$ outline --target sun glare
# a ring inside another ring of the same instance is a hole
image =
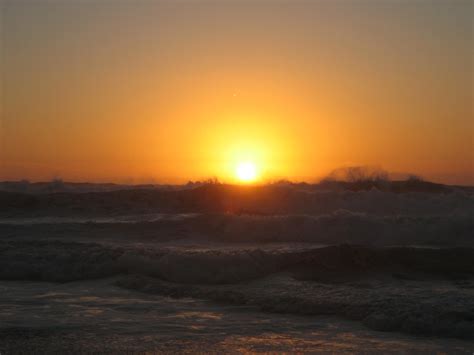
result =
[[[241,162],[237,164],[236,169],[236,175],[239,180],[243,182],[250,182],[254,181],[257,177],[257,170],[255,164],[252,162]]]

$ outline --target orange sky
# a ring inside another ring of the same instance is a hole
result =
[[[215,176],[228,181],[234,179],[236,165],[242,161],[254,161],[261,179],[289,178],[295,180],[314,180],[341,166],[356,165],[379,165],[392,172],[413,172],[432,180],[450,183],[474,184],[474,151],[472,2],[468,1],[281,1],[264,0],[256,1],[225,0],[221,1],[153,1],[5,0],[1,9],[1,49],[2,95],[0,160],[0,180],[23,179],[48,180],[54,177],[78,181],[151,182],[183,182]]]

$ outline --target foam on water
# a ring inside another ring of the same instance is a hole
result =
[[[87,297],[94,306],[86,310],[91,319],[101,320],[99,314],[108,314],[103,320],[104,329],[86,330],[73,313],[64,318],[66,328],[51,328],[52,318],[44,324],[32,323],[26,327],[20,308],[8,311],[14,315],[0,330],[0,343],[18,344],[27,337],[35,339],[31,344],[43,344],[40,339],[64,339],[75,334],[96,334],[111,342],[120,341],[112,335],[135,331],[148,337],[167,328],[153,328],[157,325],[139,317],[155,307],[199,299],[274,313],[311,316],[308,322],[317,322],[315,317],[331,315],[358,321],[371,329],[420,335],[472,339],[474,332],[474,220],[472,216],[474,200],[471,190],[453,190],[448,193],[394,193],[375,190],[359,192],[341,191],[318,192],[293,189],[261,188],[254,191],[213,186],[183,191],[119,191],[109,193],[30,195],[20,194],[0,194],[0,280],[23,283],[14,292],[37,292],[30,289],[49,282],[65,283],[52,286],[58,292],[75,293],[73,285],[88,285],[88,296],[80,290],[80,297],[43,294],[46,307],[53,309],[64,302],[81,308],[81,297]],[[185,347],[197,345],[197,350],[214,346],[217,352],[227,349],[223,344],[235,344],[236,339],[252,342],[252,336],[270,343],[269,337],[256,326],[249,333],[235,334],[215,343],[188,343]],[[132,298],[119,305],[110,300],[111,314],[93,299],[127,293],[157,303],[152,306],[134,307]],[[147,330],[131,327],[130,322],[121,330],[113,327],[131,314],[146,322]],[[97,279],[111,278],[115,280],[104,289],[91,286]],[[294,346],[291,330],[284,328],[281,333]],[[188,323],[172,320],[170,329],[179,329]],[[252,317],[264,317],[282,320],[281,316],[252,313]],[[178,340],[172,337],[170,349],[179,349]],[[191,311],[176,311],[186,319]],[[338,349],[332,342],[325,350]],[[427,350],[444,349],[439,344]],[[311,333],[305,341],[319,337]],[[153,346],[164,339],[153,338]],[[399,349],[424,349],[419,347],[403,347]],[[295,317],[289,323],[299,324]],[[107,333],[106,325],[114,331]],[[168,322],[160,317],[157,322]],[[129,339],[140,350],[140,345]]]
[[[256,308],[251,306],[219,305],[189,298],[178,299],[128,290],[114,286],[115,279],[59,284],[31,282],[0,282],[0,353],[5,354],[30,353],[136,353],[140,352],[167,353],[213,353],[256,352],[366,352],[369,346],[372,351],[382,353],[392,352],[417,353],[472,353],[472,343],[455,339],[431,339],[393,333],[373,331],[356,322],[325,316],[314,317],[257,312]]]
[[[190,213],[174,214],[155,213],[151,214],[126,215],[107,217],[98,217],[94,218],[90,217],[78,217],[50,216],[34,217],[12,218],[0,218],[0,225],[16,225],[20,226],[35,225],[75,224],[124,224],[146,222],[169,221],[180,221],[197,216],[197,214]]]

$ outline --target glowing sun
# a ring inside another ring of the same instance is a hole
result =
[[[252,162],[241,162],[237,164],[236,169],[236,176],[240,181],[245,182],[251,182],[257,179],[257,170],[256,165]]]

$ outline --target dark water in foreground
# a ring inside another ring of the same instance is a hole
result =
[[[113,353],[126,352],[208,352],[213,353],[266,352],[338,352],[342,351],[379,352],[471,353],[474,347],[471,342],[452,339],[435,339],[369,330],[359,323],[326,316],[301,316],[260,312],[253,307],[222,305],[190,298],[175,299],[127,290],[114,286],[115,279],[94,280],[63,284],[17,281],[0,283],[0,351],[4,354],[23,352],[48,353],[92,352],[96,351]]]
[[[49,210],[31,203],[15,212],[8,208],[0,222],[0,354],[30,353],[127,352],[197,353],[293,352],[472,353],[474,349],[474,265],[472,195],[418,196],[388,194],[373,192],[332,196],[303,196],[302,207],[310,200],[325,213],[276,215],[134,213],[129,215],[107,214],[99,199],[96,207],[103,213],[96,216],[88,204],[82,205],[83,217],[59,207]],[[89,196],[64,196],[65,202]],[[126,206],[127,200],[119,200],[111,206]],[[334,209],[340,205],[348,210]]]

